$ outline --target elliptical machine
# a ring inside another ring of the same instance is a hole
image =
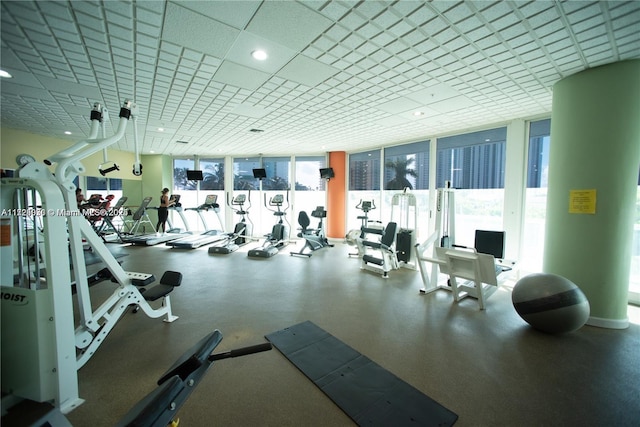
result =
[[[289,208],[288,199],[288,192],[287,195],[287,207],[282,209],[284,202],[284,196],[281,194],[277,194],[269,199],[267,204],[266,193],[264,196],[264,204],[267,209],[273,212],[273,214],[278,219],[277,223],[273,226],[271,233],[265,236],[266,238],[262,246],[248,251],[248,257],[269,258],[276,254],[285,246],[289,243],[289,225],[286,219],[286,212]],[[268,207],[270,206],[275,207],[275,209]]]
[[[317,206],[315,210],[310,215],[315,218],[319,218],[319,222],[318,227],[314,229],[308,228],[310,224],[310,220],[309,217],[305,211],[300,211],[298,218],[298,222],[301,227],[300,232],[297,236],[305,239],[305,244],[299,252],[290,252],[291,256],[298,255],[311,257],[312,252],[327,247],[333,247],[334,245],[329,243],[325,234],[323,218],[324,219],[327,213],[323,206]],[[308,252],[304,252],[307,247],[310,251]]]
[[[216,246],[210,246],[207,253],[214,254],[228,254],[236,251],[239,247],[244,245],[250,241],[253,231],[253,224],[249,218],[249,208],[251,207],[250,194],[250,189],[247,195],[241,193],[229,200],[229,195],[227,192],[226,201],[228,207],[241,217],[240,221],[235,224],[233,232],[227,234],[227,239],[224,245]],[[248,200],[248,205],[245,209],[244,205]]]

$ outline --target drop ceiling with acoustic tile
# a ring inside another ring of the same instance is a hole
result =
[[[126,98],[134,100],[139,110],[138,131],[144,152],[172,155],[257,155],[256,151],[273,155],[308,154],[336,150],[355,151],[485,128],[513,120],[550,116],[553,85],[562,78],[583,70],[614,62],[640,58],[640,1],[540,1],[518,2],[490,1],[209,1],[68,2],[24,0],[0,2],[1,67],[14,77],[0,81],[1,126],[54,137],[78,139],[88,135],[90,107],[97,101],[115,113]],[[113,148],[133,151],[132,131]],[[268,56],[259,62],[250,55],[259,48]],[[264,133],[249,133],[252,128],[263,129]],[[113,132],[115,119],[106,125]],[[64,129],[72,132],[72,137],[63,136]]]

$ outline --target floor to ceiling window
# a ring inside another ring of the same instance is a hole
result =
[[[498,231],[503,230],[504,182],[506,151],[506,127],[459,135],[437,139],[436,188],[446,187],[446,183],[450,182],[455,191],[455,239],[452,243],[473,248],[476,229]]]
[[[209,227],[206,216],[201,217],[194,209],[202,203],[198,199],[198,191],[199,181],[190,179],[187,172],[196,170],[196,163],[195,158],[175,158],[173,161],[173,174],[174,186],[172,194],[180,195],[180,202],[182,206],[185,220],[189,230],[196,231],[204,231]],[[169,218],[172,222],[179,221],[171,211]],[[157,199],[154,194],[154,199]],[[202,219],[204,217],[204,224]]]
[[[544,246],[545,226],[547,195],[550,135],[550,119],[531,122],[529,126],[529,133],[524,217],[523,240],[519,265],[522,275],[536,272],[542,272],[542,265]]]
[[[289,238],[292,234],[292,229],[295,230],[295,223],[292,224],[291,213],[291,196],[290,185],[291,187],[290,173],[291,161],[290,157],[262,157],[262,167],[266,172],[266,178],[262,180],[262,191],[263,203],[260,211],[260,219],[261,227],[257,230],[262,234],[266,234],[270,233],[273,227],[277,222],[281,221],[289,228]],[[274,197],[279,194],[283,196],[283,202],[281,207],[275,206],[273,202]],[[276,215],[277,211],[285,212],[285,215]]]
[[[197,168],[203,172],[203,180],[199,182],[200,198],[210,195],[215,195],[218,206],[215,220],[209,215],[211,219],[210,228],[231,232],[233,228],[226,225],[224,220],[226,207],[224,180],[224,158],[197,158]]]
[[[419,142],[384,148],[384,172],[383,176],[384,200],[384,205],[391,207],[388,216],[390,220],[396,222],[400,228],[414,230],[414,238],[419,241],[427,237],[429,221],[429,151],[430,141]],[[406,191],[415,196],[416,206],[412,207],[406,203],[402,203],[402,196],[396,197],[398,203],[393,205],[393,196]]]
[[[84,194],[87,199],[94,194],[100,194],[103,198],[108,195],[114,195],[115,197],[112,203],[113,206],[123,194],[122,189],[122,179],[116,178],[86,176],[86,190]]]
[[[300,156],[294,158],[295,171],[294,200],[294,208],[291,214],[293,231],[300,227],[297,220],[299,212],[305,211],[312,221],[310,228],[317,228],[320,219],[311,217],[312,213],[316,207],[321,206],[326,207],[326,181],[320,177],[320,169],[326,167],[326,156]],[[291,231],[292,238],[296,236],[297,232]]]
[[[359,229],[362,224],[358,216],[364,216],[363,211],[358,208],[362,201],[371,201],[376,208],[368,213],[369,220],[388,222],[389,219],[383,217],[381,212],[382,208],[380,187],[381,175],[381,150],[373,150],[349,155],[349,188],[347,204],[347,231],[353,229]]]
[[[629,292],[629,301],[640,305],[640,175],[639,173],[636,206],[636,214],[633,233],[632,253]]]
[[[253,170],[261,168],[261,162],[259,157],[248,157],[244,158],[233,158],[233,194],[229,197],[234,197],[240,193],[245,194],[247,201],[243,209],[247,212],[247,221],[251,222],[254,236],[261,236],[261,228],[259,219],[262,203],[260,191],[260,180],[254,177]]]

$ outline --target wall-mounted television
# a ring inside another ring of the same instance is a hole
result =
[[[254,168],[253,170],[253,174],[254,178],[259,179],[263,179],[267,177],[266,170],[267,169],[261,168]]]
[[[200,181],[204,180],[203,179],[203,172],[200,170],[186,170],[187,180]]]
[[[328,179],[333,178],[335,177],[333,168],[329,167],[330,168],[322,168],[318,171],[320,171],[320,177],[323,179]]]
[[[497,259],[504,259],[504,253],[505,231],[497,231],[475,230],[475,238],[474,247],[478,253],[483,253],[493,255]]]

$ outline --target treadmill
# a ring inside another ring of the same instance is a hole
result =
[[[191,235],[189,231],[183,232],[179,229],[174,229],[168,220],[169,231],[163,234],[154,232],[152,233],[137,235],[133,235],[122,238],[122,242],[137,245],[142,245],[151,246],[172,241],[183,237],[187,235]],[[153,224],[150,220],[146,211],[149,208],[148,205],[152,199],[151,197],[146,197],[136,212],[134,213],[133,218],[136,222],[133,227],[134,233],[139,227],[141,223],[149,223],[153,228]],[[185,225],[187,224],[181,207],[175,209],[180,215]],[[179,201],[179,195],[173,195],[169,198],[175,202]]]
[[[200,234],[192,235],[169,241],[165,244],[174,248],[183,249],[193,249],[219,242],[221,242],[227,239],[227,235],[221,230],[208,230],[206,219],[204,217],[203,213],[213,209],[220,225],[222,226],[222,221],[219,215],[219,205],[217,202],[217,195],[213,194],[207,195],[204,203],[194,208],[188,208],[185,210],[193,210],[197,212],[203,224],[206,231]]]

